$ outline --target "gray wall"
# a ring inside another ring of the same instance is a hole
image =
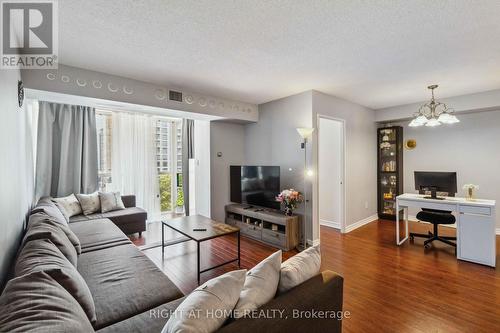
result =
[[[458,196],[465,196],[462,188],[463,184],[472,183],[481,186],[477,192],[477,198],[492,199],[500,203],[500,151],[498,146],[500,142],[500,110],[497,111],[473,113],[459,115],[460,123],[434,128],[422,127],[414,128],[408,127],[408,121],[399,124],[404,126],[404,139],[416,139],[417,147],[413,150],[404,150],[404,192],[415,193],[413,171],[457,171]],[[500,228],[500,214],[497,214],[497,228]],[[410,215],[415,215],[417,211],[410,211]]]
[[[23,224],[32,202],[33,196],[33,170],[32,139],[30,129],[30,120],[25,110],[17,106],[17,84],[21,72],[13,70],[0,70],[0,109],[2,118],[0,124],[0,154],[1,158],[0,169],[0,211],[2,215],[0,222],[0,289],[3,288],[13,258],[17,250],[23,230]]]
[[[244,147],[244,126],[240,124],[236,124],[223,122],[213,122],[210,123],[210,158],[211,164],[210,168],[211,178],[211,215],[212,219],[223,222],[225,217],[224,210],[224,206],[229,203],[229,193],[230,189],[229,180],[229,165],[240,165],[245,163]],[[218,152],[222,152],[222,157],[217,157]]]
[[[349,101],[319,92],[313,90],[313,99],[312,118],[316,126],[318,114],[345,120],[346,130],[346,150],[345,154],[346,164],[345,190],[346,194],[346,227],[377,213],[376,192],[376,134],[375,111]],[[313,140],[318,140],[316,133]],[[316,204],[318,200],[314,200]]]
[[[281,188],[294,188],[304,193],[304,151],[300,146],[302,140],[296,131],[296,127],[312,127],[312,90],[302,93],[259,105],[259,122],[245,126],[245,156],[246,164],[259,165],[277,165],[281,167]],[[312,237],[312,207],[311,203],[312,179],[308,179],[307,184],[308,202],[306,233],[308,239],[317,239]],[[308,166],[312,167],[312,145],[308,142]],[[303,215],[305,205],[303,203],[296,212]]]

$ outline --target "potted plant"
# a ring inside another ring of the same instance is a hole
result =
[[[297,208],[298,204],[302,203],[303,201],[303,197],[301,193],[292,189],[285,189],[276,197],[276,201],[280,202],[284,207],[284,211],[285,215],[289,216],[293,215],[293,211]]]

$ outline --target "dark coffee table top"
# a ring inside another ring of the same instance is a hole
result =
[[[162,221],[163,224],[191,239],[199,242],[238,232],[239,228],[224,223],[220,223],[203,216],[197,215],[183,217]],[[193,231],[193,229],[206,229],[206,231]]]

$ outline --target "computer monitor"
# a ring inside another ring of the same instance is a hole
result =
[[[456,172],[430,172],[414,171],[415,189],[419,191],[419,193],[426,191],[431,191],[431,196],[426,198],[439,199],[436,195],[437,192],[447,192],[449,196],[454,196],[457,191],[457,177]]]

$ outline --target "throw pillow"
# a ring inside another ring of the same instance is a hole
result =
[[[321,257],[319,244],[305,250],[290,258],[281,265],[280,278],[278,289],[279,293],[283,293],[291,289],[318,274],[321,266]]]
[[[76,196],[82,208],[82,210],[84,215],[89,215],[100,211],[101,209],[101,205],[98,191],[94,193],[90,194],[76,194]]]
[[[0,298],[0,332],[94,332],[93,328],[82,308],[66,289],[65,289],[46,272],[40,271],[28,275],[24,275],[10,280],[7,284]]]
[[[51,200],[50,197],[44,197],[40,199],[35,207],[31,212],[32,214],[36,213],[43,212],[50,216],[54,218],[56,222],[63,224],[67,224],[68,222],[67,218],[66,218],[65,214],[62,213],[62,209]]]
[[[61,227],[62,225],[53,221],[44,213],[37,213],[30,216],[27,230],[22,243],[22,247],[29,241],[37,239],[49,239],[63,254],[76,268],[77,262],[77,256],[81,246],[75,247]],[[67,230],[71,231],[66,226]]]
[[[62,207],[63,212],[61,213],[66,214],[67,220],[69,220],[69,218],[73,216],[82,214],[82,209],[80,204],[78,200],[74,194],[65,197],[57,198],[52,198],[53,201],[61,207]]]
[[[280,271],[282,256],[282,251],[280,250],[271,255],[262,261],[249,271],[247,272],[244,286],[234,310],[234,317],[239,318],[245,316],[251,311],[256,309],[269,301],[275,296],[280,278]]]
[[[17,277],[39,271],[45,271],[74,297],[81,306],[92,323],[96,323],[96,318],[95,305],[90,291],[86,283],[80,274],[76,269],[49,239],[41,239],[29,241],[22,249],[15,265],[14,272],[15,276]]]
[[[121,197],[120,192],[110,192],[102,193],[104,192],[99,192],[99,196],[101,204],[101,209],[102,213],[105,213],[111,211],[125,209],[125,207],[122,201]]]
[[[237,302],[245,281],[246,270],[238,270],[230,272],[208,281],[196,289],[190,294],[186,298],[177,308],[171,316],[162,331],[162,333],[185,332],[195,333],[200,332],[206,333],[213,332],[220,328],[228,317],[230,312],[234,307]]]

